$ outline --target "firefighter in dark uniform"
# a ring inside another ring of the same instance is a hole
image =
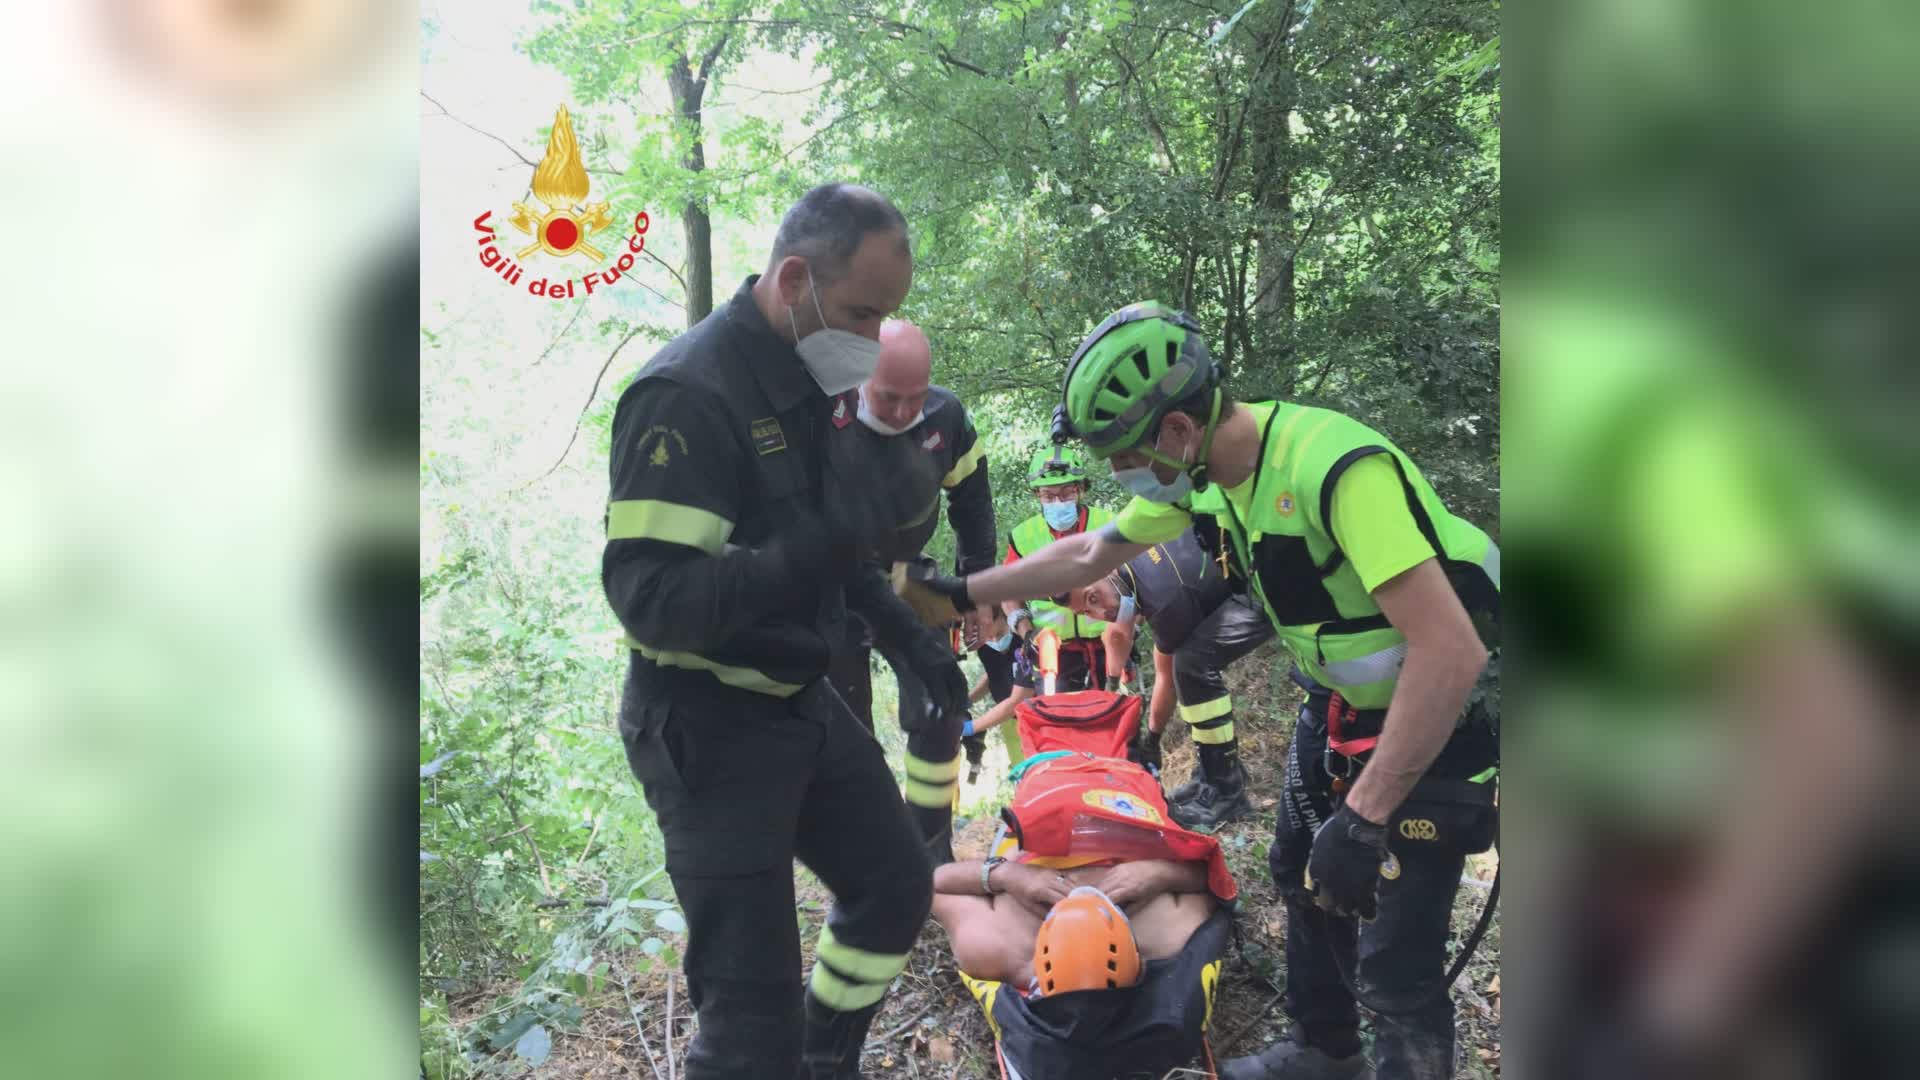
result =
[[[1211,827],[1251,813],[1246,774],[1239,758],[1232,700],[1225,682],[1224,668],[1275,637],[1272,626],[1216,554],[1218,543],[1204,546],[1195,531],[1149,548],[1094,584],[1071,592],[1069,607],[1110,622],[1131,619],[1137,610],[1153,631],[1156,672],[1146,743],[1149,756],[1157,762],[1159,736],[1175,702],[1195,745],[1200,767],[1194,779],[1169,794],[1170,813],[1183,827]]]
[[[889,320],[880,329],[881,350],[873,374],[862,386],[839,397],[831,413],[833,452],[849,457],[848,474],[871,476],[870,483],[895,487],[909,514],[905,527],[877,542],[883,561],[932,561],[921,554],[937,527],[942,491],[955,534],[958,572],[967,573],[993,566],[994,512],[983,446],[961,402],[950,390],[930,384],[931,351],[925,335],[909,321]],[[949,729],[918,726],[907,734],[905,801],[937,862],[951,861],[951,814],[958,783],[957,743],[948,742]],[[832,681],[863,724],[873,730],[869,627],[856,615],[850,618],[832,664]],[[912,668],[896,668],[900,714],[914,716],[925,710],[926,693]],[[917,491],[906,487],[911,476],[919,476],[924,486]]]
[[[604,587],[632,651],[619,720],[626,751],[665,838],[666,864],[690,929],[684,964],[699,1030],[688,1048],[684,1075],[691,1079],[856,1078],[867,1029],[931,907],[930,865],[878,745],[853,717],[823,676],[849,603],[867,616],[883,648],[927,683],[933,706],[908,724],[959,727],[967,689],[944,636],[921,626],[871,567],[860,540],[898,524],[882,492],[835,477],[826,447],[833,401],[870,372],[878,325],[907,295],[912,265],[904,221],[889,201],[864,188],[835,184],[811,190],[785,216],[765,275],[749,277],[731,300],[657,353],[622,396],[614,418]],[[803,999],[792,862],[797,857],[835,894]]]

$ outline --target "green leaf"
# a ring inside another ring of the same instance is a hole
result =
[[[654,923],[659,929],[672,933],[685,933],[688,928],[684,918],[678,911],[672,910],[659,911],[655,916]]]
[[[523,1012],[516,1015],[494,1034],[490,1041],[493,1049],[499,1050],[515,1044],[518,1039],[536,1024],[539,1018],[534,1012]]]
[[[659,937],[649,937],[642,942],[640,947],[643,953],[649,956],[656,956],[664,949],[664,943]]]
[[[551,1052],[551,1037],[543,1026],[534,1026],[525,1032],[514,1046],[515,1055],[525,1059],[534,1065],[543,1064]]]

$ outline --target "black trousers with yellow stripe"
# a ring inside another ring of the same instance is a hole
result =
[[[907,738],[904,793],[911,816],[935,862],[951,861],[952,809],[960,772],[958,724],[951,722],[938,728],[926,722],[927,693],[917,676],[903,666],[896,666],[898,717]],[[870,632],[858,616],[849,614],[844,639],[832,656],[829,673],[831,683],[866,730],[873,732]]]
[[[1219,605],[1173,654],[1174,679],[1179,717],[1188,724],[1194,743],[1201,745],[1233,744],[1236,739],[1231,700],[1224,675],[1225,668],[1275,637],[1275,631],[1266,616],[1244,599],[1236,596]]]
[[[872,1013],[903,964],[932,903],[930,866],[877,742],[858,723],[823,678],[785,699],[729,688],[702,672],[662,669],[636,659],[626,685],[619,722],[630,765],[659,821],[665,841],[667,867],[689,926],[683,966],[699,1024],[682,1073],[691,1080],[784,1080],[797,1075],[851,1076]],[[803,994],[793,866],[797,857],[835,896]]]

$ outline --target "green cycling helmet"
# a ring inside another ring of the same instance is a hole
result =
[[[1139,444],[1169,408],[1196,393],[1217,386],[1219,377],[1197,323],[1185,313],[1155,302],[1141,302],[1117,310],[1084,339],[1067,364],[1061,395],[1068,424],[1101,460]]]
[[[1027,474],[1032,488],[1039,488],[1086,482],[1088,478],[1088,467],[1084,456],[1076,448],[1055,445],[1043,447],[1034,454]]]

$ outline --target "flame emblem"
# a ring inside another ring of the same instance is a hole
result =
[[[515,256],[522,260],[538,250],[560,258],[580,253],[595,261],[604,260],[604,254],[586,241],[588,236],[612,223],[608,201],[582,205],[590,191],[590,182],[579,153],[567,108],[559,106],[545,156],[535,171],[531,187],[534,198],[546,207],[542,215],[520,202],[513,202],[512,224],[535,240]]]

